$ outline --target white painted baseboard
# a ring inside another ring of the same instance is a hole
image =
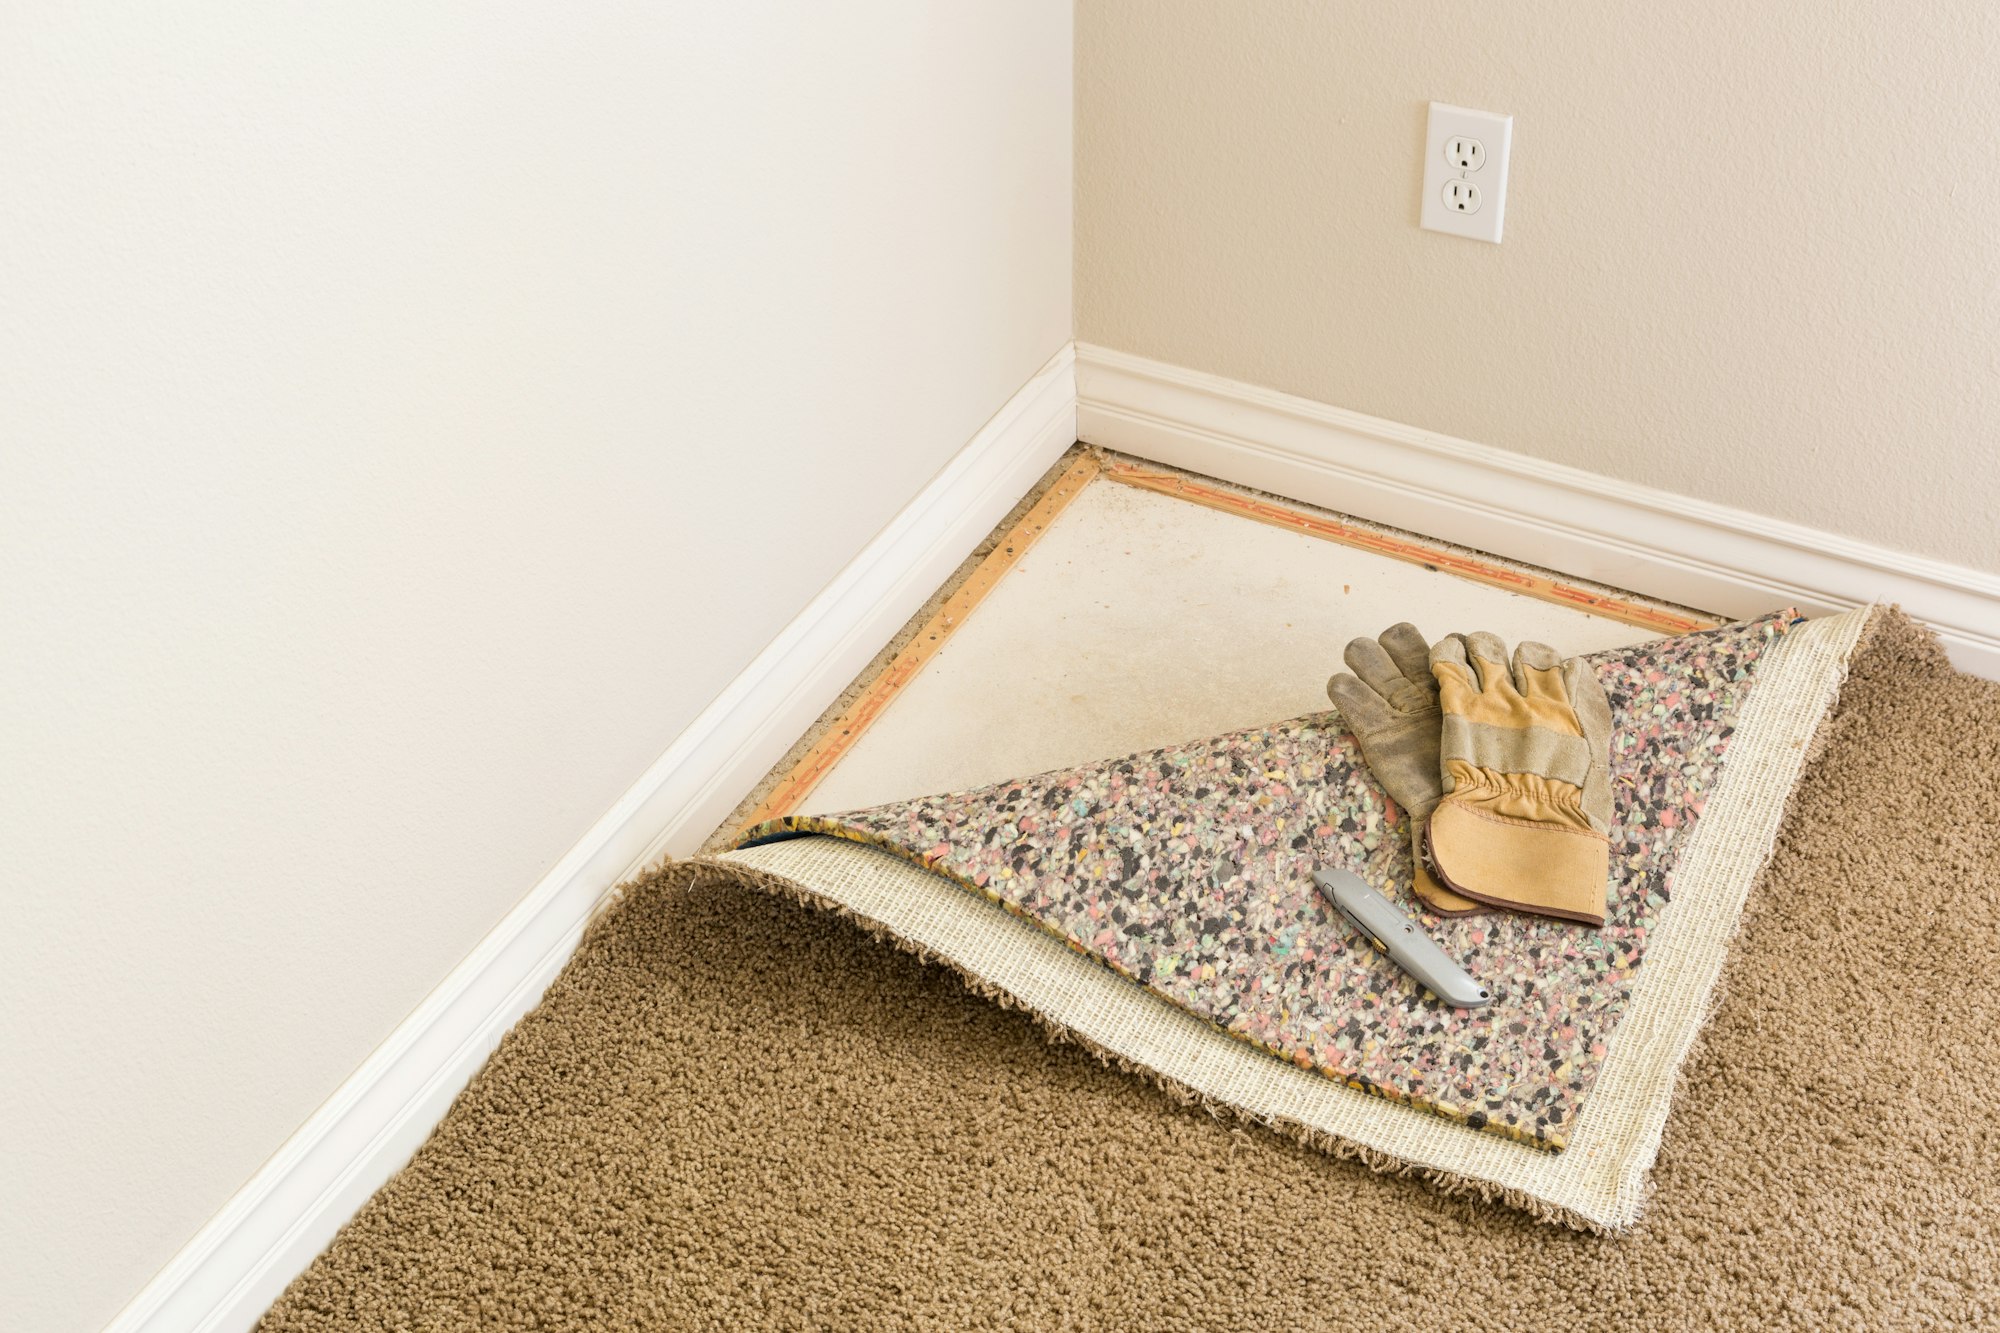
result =
[[[2000,576],[1629,483],[1112,350],[1081,343],[1077,349],[1079,433],[1087,442],[1605,584],[1730,616],[1752,616],[1792,603],[1812,615],[1875,601],[1895,602],[1937,630],[1959,669],[2000,679]]]
[[[508,1029],[535,1004],[571,954],[593,909],[606,892],[663,854],[693,851],[1075,439],[1074,350],[1066,345],[1026,384],[892,522],[693,723],[625,795],[108,1327],[116,1333],[221,1333],[248,1328],[370,1195],[407,1161]]]

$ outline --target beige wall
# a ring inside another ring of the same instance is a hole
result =
[[[0,749],[0,1312],[9,1329],[90,1330],[111,1316],[622,793],[700,710],[1070,335],[1070,13],[1067,0],[872,0],[842,7],[716,3],[607,8],[520,3],[213,4],[193,11],[53,1],[9,8],[0,26]]]
[[[1631,4],[1161,0],[1077,0],[1076,326],[1078,338],[1583,468],[1994,571],[2000,564],[2000,7],[1976,0],[1937,4]],[[1505,242],[1497,248],[1416,228],[1425,102],[1435,99],[1516,116]]]

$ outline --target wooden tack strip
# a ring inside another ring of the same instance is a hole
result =
[[[1572,606],[1622,623],[1673,634],[1713,628],[1724,622],[1680,615],[1576,587],[1543,576],[1490,563],[1413,540],[1355,526],[1205,484],[1180,474],[1154,471],[1121,461],[1106,463],[1101,474],[1111,480],[1390,557],[1546,601]]]
[[[793,812],[905,687],[910,683],[956,630],[1065,509],[1102,470],[1099,459],[1086,453],[1070,466],[993,549],[838,720],[744,820],[738,832]]]

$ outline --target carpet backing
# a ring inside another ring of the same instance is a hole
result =
[[[539,1006],[508,1037],[408,1167],[378,1193],[266,1315],[266,1330],[518,1328],[1848,1328],[1987,1327],[2000,1317],[2000,1184],[1991,1090],[2000,1055],[2000,851],[2000,686],[1952,673],[1927,634],[1894,617],[1868,638],[1799,789],[1723,974],[1723,1001],[1682,1073],[1688,1088],[1666,1125],[1644,1222],[1618,1237],[1570,1232],[1406,1175],[1384,1174],[1169,1096],[1072,1045],[1050,1045],[1029,1019],[967,992],[954,974],[872,941],[846,921],[743,886],[676,890],[665,876],[637,884],[598,925]]]

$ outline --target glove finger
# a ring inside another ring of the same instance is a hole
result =
[[[1401,697],[1409,690],[1409,682],[1382,646],[1374,639],[1356,638],[1345,648],[1344,659],[1350,670],[1392,706],[1408,706],[1411,701]]]
[[[1511,677],[1506,646],[1499,637],[1489,632],[1480,631],[1466,636],[1466,648],[1478,673],[1479,687],[1482,693],[1510,696],[1516,693]]]
[[[1328,696],[1341,714],[1348,728],[1358,736],[1375,733],[1395,723],[1399,717],[1378,693],[1352,675],[1339,672],[1326,683]]]
[[[1614,810],[1608,770],[1613,722],[1607,694],[1600,679],[1590,664],[1580,657],[1573,657],[1561,663],[1561,673],[1565,688],[1591,755],[1591,768],[1582,791],[1581,800],[1584,811],[1601,829],[1607,830]]]
[[[1561,676],[1571,707],[1576,714],[1586,740],[1591,744],[1594,760],[1608,764],[1609,746],[1612,729],[1612,717],[1607,694],[1599,677],[1587,661],[1580,657],[1573,657],[1561,662]]]
[[[1561,704],[1569,702],[1560,675],[1561,658],[1550,646],[1537,642],[1525,641],[1516,646],[1513,658],[1513,677],[1517,688],[1525,697]]]
[[[1477,693],[1476,681],[1467,657],[1465,636],[1453,633],[1440,641],[1429,650],[1432,673],[1440,689],[1439,700],[1441,708],[1447,714],[1465,714]]]
[[[1416,683],[1428,692],[1435,692],[1436,687],[1430,668],[1430,650],[1428,642],[1414,625],[1408,622],[1403,622],[1389,628],[1379,638],[1379,642],[1404,677]]]

